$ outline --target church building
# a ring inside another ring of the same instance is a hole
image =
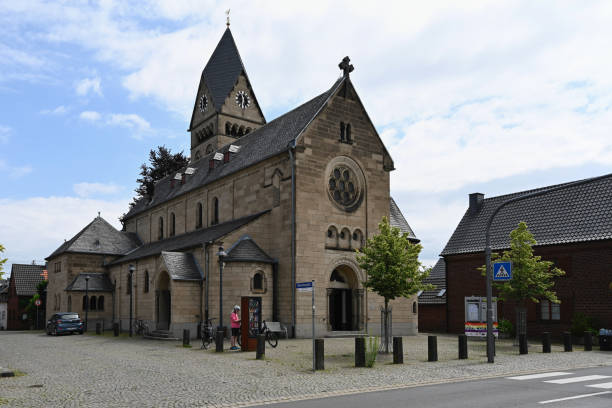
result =
[[[90,328],[93,322],[119,323],[122,330],[128,330],[130,315],[145,322],[149,328],[167,330],[177,336],[188,328],[194,337],[199,323],[207,318],[221,318],[227,327],[233,305],[240,305],[243,297],[260,298],[262,320],[281,322],[293,337],[311,336],[311,294],[296,291],[296,283],[314,281],[316,336],[358,333],[379,334],[383,299],[363,286],[368,277],[357,265],[355,249],[362,248],[366,239],[378,233],[378,224],[385,216],[414,242],[419,242],[390,194],[390,174],[395,165],[363,106],[350,78],[353,67],[346,56],[339,65],[342,74],[323,93],[267,123],[228,26],[202,72],[189,126],[191,146],[189,166],[157,182],[152,195],[137,202],[122,219],[124,229],[120,232],[99,216],[48,257],[47,317],[59,311],[87,312]],[[415,298],[391,300],[393,335],[416,334],[418,317]]]

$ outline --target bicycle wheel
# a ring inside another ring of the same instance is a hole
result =
[[[270,346],[274,348],[277,346],[278,342],[278,336],[276,333],[268,331],[266,334],[266,340],[270,345]]]
[[[238,332],[237,340],[237,344],[241,347],[242,347],[241,340],[242,342],[242,338],[241,331]]]
[[[201,343],[202,343],[201,348],[204,349],[208,349],[208,348],[212,342],[212,338],[207,334],[205,334],[202,336]]]

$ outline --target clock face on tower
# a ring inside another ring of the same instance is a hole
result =
[[[250,98],[247,92],[242,90],[236,93],[236,98],[235,96],[236,104],[242,109],[246,109],[250,104]]]
[[[200,112],[204,112],[207,111],[208,105],[208,99],[206,95],[204,94],[200,96],[199,103],[198,102]]]

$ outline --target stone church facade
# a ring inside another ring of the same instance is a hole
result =
[[[240,303],[243,296],[261,296],[263,320],[280,321],[294,336],[305,337],[311,334],[311,295],[295,291],[295,282],[315,281],[316,327],[319,336],[342,332],[379,333],[382,298],[364,288],[365,274],[357,265],[355,251],[378,231],[377,225],[384,215],[417,243],[417,239],[390,195],[389,175],[395,166],[362,104],[349,76],[353,68],[346,57],[340,65],[343,74],[322,94],[268,123],[260,108],[229,27],[203,70],[190,124],[191,161],[188,167],[157,182],[152,196],[136,203],[123,218],[124,229],[119,232],[99,216],[47,258],[49,273],[47,314],[62,310],[83,313],[87,301],[90,321],[120,322],[123,330],[128,329],[131,297],[133,318],[144,320],[151,327],[178,333],[188,327],[193,335],[199,322],[208,317],[219,319],[221,266],[222,270],[223,323],[228,326],[232,306]],[[394,334],[415,334],[417,330],[416,298],[392,300]],[[84,299],[85,286],[90,293],[89,300]]]

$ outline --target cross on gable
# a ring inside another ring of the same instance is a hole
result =
[[[351,63],[350,65],[350,58],[347,56],[342,59],[341,63],[339,63],[339,67],[343,72],[343,76],[345,77],[349,77],[350,72],[354,71],[354,67]]]

